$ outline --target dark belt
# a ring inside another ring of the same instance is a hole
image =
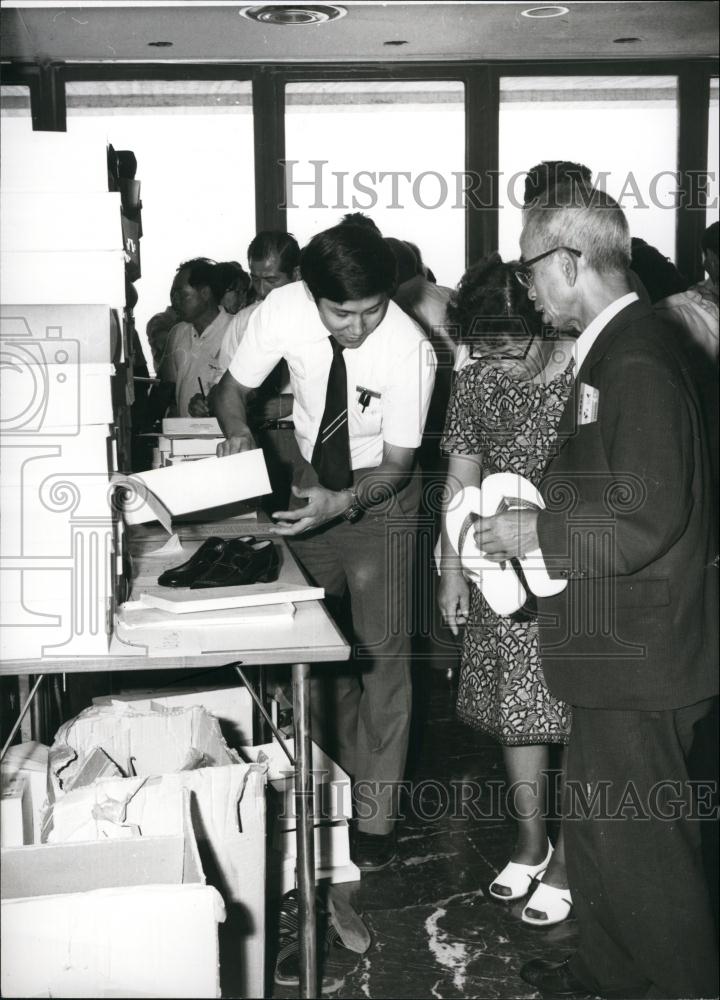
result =
[[[272,430],[294,430],[295,426],[292,420],[283,419],[281,420],[277,420],[264,423],[259,429],[263,431]]]

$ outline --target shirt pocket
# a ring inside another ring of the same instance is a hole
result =
[[[381,398],[372,397],[368,405],[363,409],[358,398],[359,394],[356,390],[351,397],[349,411],[349,429],[351,434],[369,438],[381,436],[382,432],[382,421],[383,411]]]

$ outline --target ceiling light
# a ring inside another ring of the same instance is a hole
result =
[[[567,6],[553,5],[551,6],[544,6],[532,8],[522,11],[521,15],[529,18],[546,19],[565,15],[569,13],[569,9]]]
[[[301,25],[325,23],[343,17],[347,12],[345,8],[333,5],[305,4],[274,4],[270,5],[246,7],[239,10],[239,14],[248,19],[265,24],[286,25]]]
[[[629,44],[641,42],[641,38],[632,36],[622,37],[614,39],[613,42],[615,44]]]

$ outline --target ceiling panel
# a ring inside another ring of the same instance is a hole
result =
[[[622,59],[716,57],[718,53],[718,2],[670,2],[566,3],[569,12],[554,18],[530,19],[521,13],[539,3],[346,3],[347,16],[325,24],[281,26],[254,23],[238,15],[242,4],[194,4],[80,6],[55,4],[13,6],[4,0],[1,16],[2,38],[0,52],[5,59],[71,61],[161,61],[284,62],[456,60],[475,59]],[[635,43],[615,43],[615,38],[639,38]],[[171,46],[156,48],[149,42],[172,42]],[[384,43],[406,41],[401,47]]]

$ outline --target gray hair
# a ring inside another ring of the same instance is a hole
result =
[[[529,203],[523,214],[524,225],[521,240],[532,239],[538,246],[537,253],[563,245],[581,251],[587,265],[600,274],[624,272],[630,267],[631,242],[627,219],[617,202],[605,192],[595,189],[590,189],[571,183],[561,183],[550,194]]]

